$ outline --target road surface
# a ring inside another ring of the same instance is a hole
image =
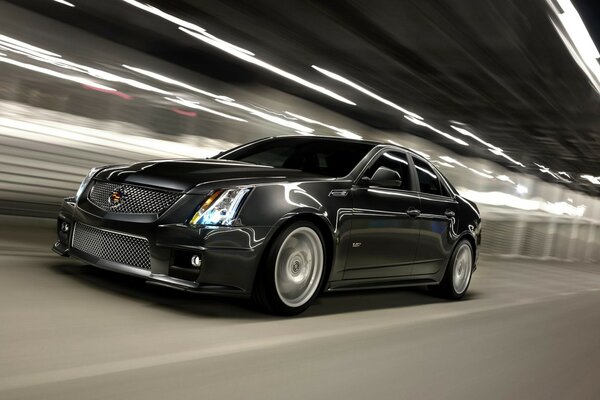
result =
[[[286,399],[595,399],[600,398],[600,266],[536,261],[520,261],[482,258],[467,298],[455,303],[432,298],[422,289],[387,290],[323,295],[307,313],[295,318],[278,318],[261,314],[244,301],[194,295],[148,285],[136,279],[89,267],[50,253],[53,222],[17,217],[1,218],[0,235],[0,399]]]

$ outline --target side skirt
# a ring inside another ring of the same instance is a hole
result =
[[[422,286],[438,284],[439,282],[435,280],[433,276],[425,278],[423,277],[416,278],[390,279],[379,280],[369,279],[332,281],[328,283],[325,291],[329,292],[344,291],[368,289],[381,289],[401,287]]]

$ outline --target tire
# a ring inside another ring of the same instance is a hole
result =
[[[435,285],[429,286],[429,289],[434,295],[445,298],[455,300],[461,299],[466,293],[470,284],[474,261],[473,256],[473,249],[471,243],[466,239],[459,242],[456,246],[449,261],[442,279],[439,285]]]
[[[326,255],[323,237],[316,225],[307,221],[298,221],[289,225],[278,234],[267,251],[264,264],[260,266],[256,277],[252,297],[256,304],[266,312],[277,315],[297,315],[306,310],[314,301],[320,292],[326,275]]]

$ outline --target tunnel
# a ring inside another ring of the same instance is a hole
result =
[[[252,1],[132,0],[4,0],[0,6],[0,399],[172,398],[243,399],[589,399],[600,398],[600,74],[600,7],[594,0],[372,0],[256,0]]]

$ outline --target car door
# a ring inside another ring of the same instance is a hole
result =
[[[413,176],[407,154],[394,150],[385,150],[374,158],[373,162],[368,166],[351,192],[353,204],[351,227],[351,244],[343,279],[380,278],[410,275],[417,251],[419,236],[419,223],[415,218],[419,208],[419,197],[414,188]]]
[[[440,270],[448,260],[454,242],[452,238],[455,233],[456,219],[458,204],[436,170],[426,161],[415,156],[411,156],[415,168],[420,200],[421,214],[416,218],[420,223],[420,238],[413,271],[413,275],[419,275],[434,274]]]

